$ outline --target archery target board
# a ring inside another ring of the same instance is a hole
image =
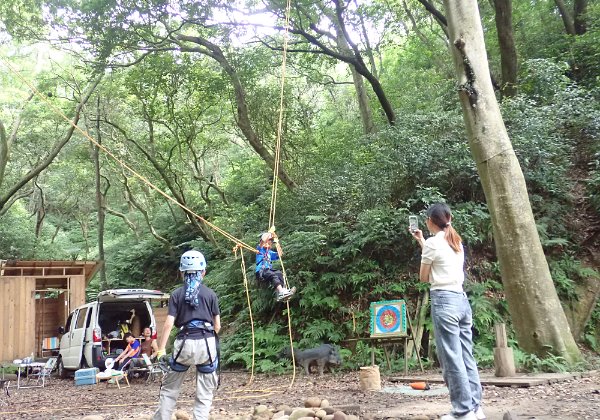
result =
[[[403,300],[392,300],[388,301],[371,302],[370,306],[370,337],[396,337],[407,336],[407,319],[406,302]]]

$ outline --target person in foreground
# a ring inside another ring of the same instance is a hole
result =
[[[430,283],[432,317],[437,353],[442,367],[444,379],[448,387],[452,406],[452,413],[441,417],[442,420],[480,420],[487,419],[481,407],[482,390],[476,362],[473,356],[472,327],[472,310],[462,287],[464,280],[464,252],[461,238],[451,225],[451,209],[445,203],[437,203],[428,208],[426,223],[428,229],[433,236],[425,240],[422,231],[417,229],[411,233],[422,248],[422,256],[419,276],[421,281]]]
[[[220,312],[216,293],[202,283],[206,270],[206,261],[201,252],[191,250],[184,253],[180,260],[180,271],[183,275],[184,285],[173,292],[169,300],[168,315],[165,321],[157,355],[159,359],[165,354],[165,348],[173,326],[180,328],[175,340],[173,353],[169,358],[169,370],[163,379],[160,391],[159,406],[153,417],[156,420],[170,420],[187,371],[191,365],[196,367],[196,395],[193,413],[193,420],[208,420],[214,392],[218,386],[217,367],[219,362],[218,343],[218,333],[220,329]]]

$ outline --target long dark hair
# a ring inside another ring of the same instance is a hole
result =
[[[462,240],[460,236],[451,225],[451,218],[452,216],[451,211],[448,205],[444,203],[437,203],[430,206],[427,211],[427,215],[431,220],[431,222],[444,231],[446,240],[452,249],[457,253],[461,252],[461,244]]]

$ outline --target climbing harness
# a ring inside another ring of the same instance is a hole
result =
[[[221,373],[219,360],[220,360],[220,344],[218,335],[214,328],[213,323],[197,319],[193,319],[185,324],[176,335],[176,339],[181,340],[181,344],[177,353],[169,359],[169,364],[172,370],[179,372],[184,372],[188,370],[190,366],[179,363],[177,361],[184,347],[186,340],[193,339],[203,338],[205,343],[208,356],[208,361],[202,364],[196,365],[197,371],[201,373],[212,373],[219,368],[217,388],[220,386]],[[215,337],[216,353],[216,357],[213,359],[208,341],[210,337]]]

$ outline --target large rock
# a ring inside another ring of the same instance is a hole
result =
[[[176,419],[179,420],[190,420],[190,415],[186,412],[182,410],[176,410],[174,414]]]
[[[285,404],[282,404],[277,407],[276,411],[284,411],[286,414],[287,415],[291,414],[292,410],[292,409],[289,405]]]
[[[289,417],[289,420],[298,420],[303,417],[309,417],[314,418],[314,412],[312,409],[308,408],[297,408],[292,411],[292,412]]]
[[[322,408],[329,407],[330,405],[329,401],[327,399],[323,399],[321,402],[320,407]]]
[[[304,402],[304,406],[308,408],[312,407],[317,408],[321,406],[321,399],[318,397],[308,397]]]
[[[273,412],[269,410],[267,406],[265,405],[259,405],[254,408],[253,412],[252,419],[259,420],[268,420],[272,418],[273,416]]]
[[[324,410],[320,409],[315,412],[315,416],[319,418],[319,419],[323,419],[327,414]]]
[[[347,420],[347,417],[345,413],[341,411],[336,411],[333,415],[333,420]]]

